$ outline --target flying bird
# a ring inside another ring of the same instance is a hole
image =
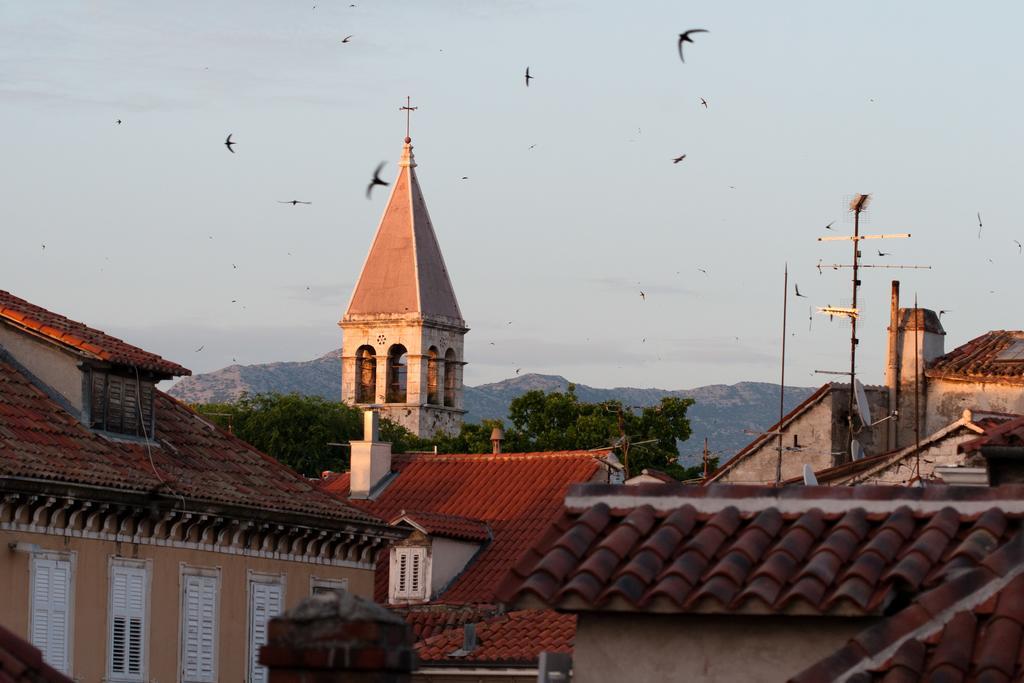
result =
[[[977,215],[979,228],[978,233],[978,239],[981,239],[981,235],[982,227],[983,227],[982,220],[979,212],[978,211]]]
[[[701,97],[700,100],[702,105],[707,109],[708,107],[707,100],[706,102],[705,98]]]
[[[237,143],[232,142],[232,134],[229,134],[226,139],[224,144],[230,152],[235,153],[232,146]]]
[[[698,266],[697,270],[701,272],[706,276],[708,276],[708,273],[706,269],[700,268]]]
[[[306,201],[296,200],[280,201],[279,199],[277,203],[290,204],[294,206],[300,204],[310,205],[313,202]]]
[[[704,29],[692,29],[680,34],[678,40],[678,50],[681,61],[685,63],[685,60],[683,56],[683,43],[686,42],[693,43],[694,41],[690,37],[691,34],[705,32],[709,32]]]
[[[800,293],[799,288],[797,283],[794,283],[795,290],[795,294],[798,298],[799,297],[807,298],[806,295]]]
[[[878,250],[878,255],[879,257],[883,257],[891,255],[891,252],[883,252],[880,250]]]
[[[640,295],[642,299],[643,300],[645,301],[646,300],[646,296],[644,291],[642,290],[640,290]]]
[[[813,323],[813,309],[810,305],[809,308],[809,333],[812,329]]]
[[[347,35],[343,40],[342,38],[341,43],[344,44],[349,43],[353,35]]]
[[[536,144],[531,144],[528,149],[534,149],[536,146]]]
[[[376,169],[374,173],[373,178],[366,188],[366,197],[370,198],[372,190],[375,186],[388,186],[391,184],[379,178],[379,174],[386,162],[381,162]]]
[[[534,78],[530,74],[530,70],[529,65],[526,69],[525,74],[525,82],[527,87],[529,87],[530,81],[530,80]]]
[[[521,370],[521,368],[517,368],[515,371],[515,374],[518,375],[520,374]]]
[[[680,163],[681,161],[685,159],[687,155],[686,154],[682,154],[681,156],[674,158],[673,159],[673,163],[676,164]]]
[[[825,227],[826,230],[835,230],[831,227],[834,223],[834,221],[833,221],[828,224]]]
[[[195,352],[197,353],[201,351],[205,348],[205,345],[202,345],[196,349]]]
[[[1022,253],[1022,246],[1021,242],[1015,239],[1012,241],[1017,244],[1019,252],[1019,254]]]
[[[938,314],[941,319],[941,316],[947,313],[952,312],[951,310],[940,310]]]
[[[123,120],[119,119],[115,121],[117,125],[121,125]]]

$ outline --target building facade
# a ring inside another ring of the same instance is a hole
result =
[[[342,400],[350,405],[375,406],[380,413],[418,435],[428,437],[437,433],[458,434],[464,413],[463,400],[464,335],[469,332],[460,310],[416,175],[410,137],[405,139],[398,175],[345,314],[339,324],[343,331],[342,360]]]
[[[265,681],[266,671],[256,660],[270,618],[314,592],[343,590],[371,597],[377,549],[405,534],[370,515],[322,494],[305,478],[215,426],[156,388],[156,382],[189,372],[184,367],[0,291],[0,591],[0,624],[37,647],[50,666],[78,681],[212,683],[216,681]]]

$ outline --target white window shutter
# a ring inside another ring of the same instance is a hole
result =
[[[426,548],[418,547],[398,547],[396,551],[396,565],[397,577],[394,582],[395,590],[395,598],[402,599],[426,599],[425,585],[426,563]]]
[[[45,661],[56,669],[66,674],[70,673],[69,640],[69,625],[71,578],[71,563],[67,560],[33,558],[34,582],[32,588],[31,643],[40,650]]]
[[[183,648],[182,662],[184,683],[214,683],[216,679],[216,638],[217,578],[212,576],[184,575],[184,607],[182,640]]]
[[[110,594],[111,605],[110,616],[110,643],[108,669],[109,678],[113,681],[143,681],[145,676],[144,639],[148,626],[146,616],[146,568],[114,565],[112,568]]]
[[[283,609],[283,592],[281,584],[256,581],[250,581],[250,683],[265,683],[268,679],[268,670],[259,663],[259,652],[261,647],[267,643],[268,639],[267,629],[270,619],[282,613]]]

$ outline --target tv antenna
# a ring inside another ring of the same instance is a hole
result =
[[[853,246],[852,264],[823,264],[820,260],[818,264],[819,274],[824,267],[833,269],[848,268],[852,269],[852,301],[849,307],[830,305],[818,308],[819,313],[829,315],[830,319],[836,316],[848,317],[851,323],[850,366],[849,371],[815,371],[820,374],[847,375],[850,388],[849,394],[847,454],[852,461],[854,454],[854,435],[853,422],[858,403],[856,373],[856,352],[859,341],[857,337],[857,323],[860,313],[858,306],[858,293],[860,285],[859,272],[860,268],[930,269],[931,266],[875,264],[861,264],[860,242],[865,240],[886,239],[903,239],[912,237],[910,233],[860,235],[860,215],[866,210],[871,198],[869,194],[862,193],[854,196],[849,205],[849,210],[853,213],[854,219],[853,235],[824,236],[818,238],[818,242],[833,241],[851,241]],[[860,414],[862,425],[871,425],[870,417]]]

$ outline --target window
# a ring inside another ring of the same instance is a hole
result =
[[[182,566],[182,626],[181,643],[182,683],[214,683],[217,679],[217,647],[219,571]]]
[[[71,674],[70,644],[73,566],[69,555],[43,553],[33,555],[31,562],[31,603],[30,625],[31,643],[40,650],[46,663],[65,674]]]
[[[268,670],[259,663],[260,648],[268,642],[268,626],[270,619],[277,616],[283,612],[284,596],[284,577],[280,575],[262,575],[250,572],[249,581],[249,683],[266,683],[268,679]]]
[[[427,404],[438,405],[442,402],[440,400],[439,373],[439,362],[438,351],[436,347],[431,346],[428,351],[427,383],[428,391],[428,395]]]
[[[376,358],[374,349],[370,346],[362,346],[356,352],[356,403],[375,403],[376,385]]]
[[[387,376],[387,403],[406,403],[407,387],[407,350],[403,345],[397,344],[392,346],[388,353]]]
[[[455,353],[453,349],[449,348],[445,353],[444,362],[444,405],[447,407],[455,407],[456,403],[456,395],[457,371]]]
[[[107,681],[140,682],[146,680],[146,643],[148,632],[148,604],[149,582],[147,567],[144,562],[114,558],[110,567],[108,656]]]
[[[427,556],[425,547],[395,547],[392,552],[392,562],[390,580],[392,601],[415,600],[424,600],[428,598],[426,586],[427,582]]]
[[[341,593],[348,591],[348,578],[337,579],[319,578],[321,577],[311,576],[310,581],[310,594],[314,596],[332,592]]]
[[[1009,362],[1019,362],[1024,361],[1024,340],[1015,340],[1008,346],[999,352],[995,360]]]
[[[91,379],[90,424],[91,428],[117,433],[140,436],[153,434],[153,407],[154,385],[147,381],[142,381],[135,377],[124,377],[93,370]]]

